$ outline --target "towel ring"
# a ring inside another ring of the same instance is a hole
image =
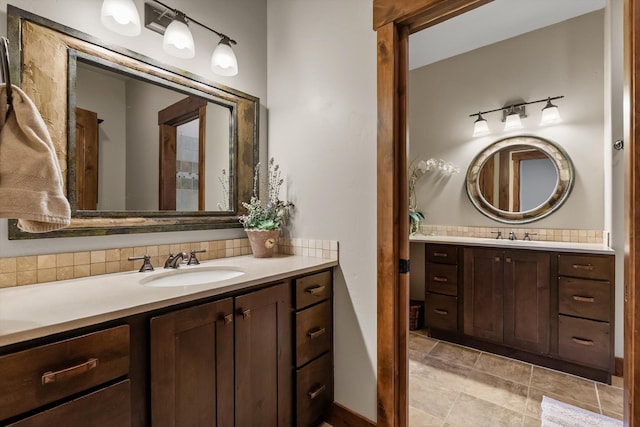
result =
[[[10,64],[9,59],[8,40],[4,37],[0,37],[0,60],[3,80],[6,84],[7,102],[11,109],[12,103],[12,88],[10,74]]]

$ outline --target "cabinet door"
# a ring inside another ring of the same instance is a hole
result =
[[[180,310],[156,317],[151,320],[151,417],[153,427],[224,426],[234,426],[233,353],[234,334],[233,329],[233,303],[231,298]]]
[[[540,353],[549,353],[549,333],[550,259],[547,253],[532,251],[512,251],[506,253],[504,259],[504,343],[514,347]]]
[[[502,342],[503,338],[503,270],[502,251],[490,249],[470,248],[464,248],[464,293],[463,297],[464,313],[464,334],[496,342]]]
[[[292,335],[291,292],[288,284],[281,284],[240,296],[235,299],[235,334],[236,356],[235,372],[236,426],[269,427],[287,427],[291,426],[292,408]]]

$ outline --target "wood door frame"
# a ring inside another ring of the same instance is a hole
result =
[[[407,47],[408,35],[451,18],[487,3],[492,0],[373,0],[373,28],[377,33],[377,102],[378,106],[377,169],[378,174],[377,223],[377,426],[403,427],[408,424],[407,388],[408,384],[407,366],[408,306],[407,274],[400,274],[400,259],[408,259],[408,212],[406,174],[406,142],[407,104],[406,83],[408,75]],[[624,57],[625,89],[624,93],[625,147],[625,300],[624,416],[626,425],[640,427],[640,386],[640,351],[636,351],[640,343],[640,334],[632,333],[640,328],[640,288],[637,284],[640,272],[640,202],[640,150],[636,148],[636,140],[640,140],[640,84],[636,83],[640,78],[640,0],[624,0]]]

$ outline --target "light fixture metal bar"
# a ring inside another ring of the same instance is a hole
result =
[[[166,9],[171,10],[175,14],[181,13],[187,20],[196,24],[212,32],[222,39],[225,39],[229,41],[229,43],[234,45],[238,43],[226,35],[217,31],[185,14],[185,13],[178,10],[167,5],[161,1],[157,0],[151,0],[159,4]]]
[[[472,117],[493,112],[502,111],[508,110],[512,108],[517,108],[522,106],[554,100],[564,98],[564,96],[553,96],[555,97],[550,97],[538,100],[518,103],[512,104],[499,108],[485,111],[481,111],[477,113],[470,114],[469,117]]]

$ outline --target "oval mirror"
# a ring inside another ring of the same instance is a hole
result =
[[[499,140],[485,149],[476,156],[467,171],[466,184],[467,193],[472,203],[481,213],[494,220],[506,223],[525,223],[538,220],[550,214],[561,206],[568,196],[572,188],[574,173],[573,166],[567,154],[559,147],[547,140],[532,136],[518,136]]]

